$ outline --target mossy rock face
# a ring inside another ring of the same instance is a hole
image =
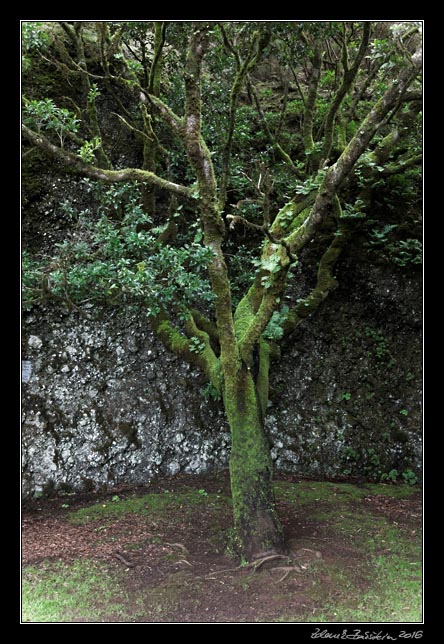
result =
[[[278,469],[321,476],[354,475],[377,481],[394,469],[401,475],[412,470],[419,476],[421,465],[421,389],[422,385],[421,304],[420,280],[413,274],[389,271],[371,265],[357,266],[347,254],[338,266],[337,275],[339,286],[313,318],[303,323],[283,348],[284,359],[279,370],[270,370],[270,407],[266,423],[273,443],[273,455]],[[292,296],[296,299],[310,287],[304,283],[311,277],[301,272],[299,288]]]

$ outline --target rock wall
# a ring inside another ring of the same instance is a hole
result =
[[[207,403],[200,391],[202,380],[200,374],[165,351],[141,321],[127,316],[120,318],[89,312],[84,318],[76,314],[64,315],[48,309],[42,314],[25,315],[23,338],[27,361],[31,363],[31,378],[23,386],[23,491],[25,495],[37,492],[49,492],[52,488],[71,489],[94,488],[119,483],[142,483],[159,474],[175,474],[180,471],[199,472],[227,463],[229,438],[222,411]]]
[[[23,419],[23,494],[48,493],[54,490],[83,490],[125,483],[145,483],[153,477],[181,472],[198,473],[227,466],[230,440],[222,406],[205,393],[205,377],[166,351],[149,330],[146,320],[134,315],[89,308],[84,314],[47,307],[34,309],[23,316],[23,343],[24,375],[22,403]],[[378,478],[396,468],[400,474],[421,469],[421,278],[368,265],[360,267],[346,258],[339,268],[342,284],[312,319],[305,322],[283,347],[282,361],[272,369],[269,412],[266,422],[277,469],[315,476],[358,475]]]
[[[420,478],[422,447],[422,366],[421,277],[356,262],[349,259],[340,266],[338,288],[313,318],[305,323],[291,340],[281,369],[273,374],[271,384],[272,405],[267,423],[275,439],[274,455],[279,468],[320,476],[354,475],[378,479],[396,469],[401,477],[411,470]]]

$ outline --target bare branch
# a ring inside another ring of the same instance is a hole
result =
[[[120,115],[118,113],[112,112],[112,114],[116,116],[124,125],[126,127],[131,131],[132,131],[143,140],[150,142],[148,143],[152,143],[154,139],[148,136],[147,133],[133,126]]]
[[[301,174],[295,165],[288,153],[285,151],[272,133],[270,129],[263,110],[260,101],[258,94],[251,81],[251,79],[248,79],[249,88],[252,94],[263,126],[269,140],[275,150],[280,156],[289,166],[296,176],[301,177]]]

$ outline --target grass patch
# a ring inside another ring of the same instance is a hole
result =
[[[331,507],[329,512],[322,513],[322,519],[325,523],[325,534],[329,534],[330,538],[325,547],[328,552],[328,542],[348,546],[348,561],[336,558],[334,563],[323,562],[314,576],[310,595],[316,608],[292,621],[322,622],[422,622],[422,543],[420,531],[411,531],[398,526],[381,516],[376,516],[369,511],[362,510],[344,512]]]
[[[356,499],[361,499],[368,496],[378,495],[382,495],[393,498],[406,498],[418,492],[418,487],[405,484],[397,484],[369,483],[362,487],[347,483],[313,482],[309,481],[305,481],[298,483],[283,481],[277,481],[274,485],[276,496],[278,500],[290,502],[294,502],[300,505],[312,503],[319,501],[334,502],[335,504],[339,501],[347,502]]]
[[[200,584],[188,571],[174,573],[158,585],[126,590],[124,573],[110,575],[105,565],[89,560],[77,560],[68,564],[61,562],[52,563],[46,562],[37,566],[29,566],[23,569],[22,594],[22,622],[27,623],[120,622],[154,622],[162,620],[179,610],[184,597],[188,602],[190,593],[199,592]],[[205,592],[202,596],[204,602]]]
[[[124,589],[110,577],[104,565],[90,560],[78,560],[68,564],[61,562],[52,563],[46,562],[37,566],[28,566],[23,569],[22,590],[22,622],[45,622],[102,621],[111,617],[126,618],[127,614],[123,608],[129,599]]]
[[[219,494],[209,494],[202,490],[197,490],[176,493],[167,491],[162,493],[153,493],[142,496],[133,496],[127,499],[112,500],[105,502],[100,502],[68,513],[69,520],[77,525],[107,517],[116,517],[130,513],[158,516],[165,515],[169,510],[174,509],[185,512],[190,511],[197,507],[205,506],[213,510],[225,506],[229,499]]]
[[[403,555],[391,554],[371,558],[366,566],[347,570],[337,565],[326,566],[324,573],[328,574],[335,591],[330,593],[330,597],[325,597],[325,585],[318,579],[311,593],[312,597],[319,606],[303,616],[298,616],[297,621],[321,622],[379,622],[383,623],[396,622],[422,622],[422,593],[421,560]],[[369,587],[365,590],[355,582],[356,576],[365,573]]]

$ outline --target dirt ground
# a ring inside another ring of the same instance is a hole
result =
[[[137,488],[122,487],[106,493],[95,493],[48,499],[36,499],[25,504],[23,512],[22,555],[24,567],[54,561],[72,562],[79,559],[99,562],[106,567],[107,575],[124,589],[128,604],[136,597],[133,621],[179,623],[246,623],[284,621],[286,617],[311,614],[323,609],[315,589],[323,586],[330,598],[335,597],[337,580],[330,571],[338,569],[353,576],[355,587],[363,593],[369,588],[365,553],[348,533],[339,531],[330,523],[312,517],[322,509],[322,500],[299,506],[281,498],[277,503],[290,551],[289,558],[271,558],[250,566],[238,567],[236,561],[228,556],[226,549],[231,522],[230,503],[199,503],[192,507],[170,506],[167,512],[108,514],[75,525],[70,517],[79,509],[91,506],[112,504],[112,496],[121,500],[151,493],[174,493],[198,489],[206,498],[229,496],[228,472],[203,477],[178,476]],[[382,516],[407,535],[415,535],[421,523],[421,496],[419,492],[405,499],[371,494],[349,502],[348,510],[367,513],[376,522]],[[112,623],[122,619],[111,613],[106,620]],[[301,481],[300,477],[280,477],[289,482]],[[70,621],[87,621],[80,616]],[[127,614],[132,612],[131,605],[127,605]]]

